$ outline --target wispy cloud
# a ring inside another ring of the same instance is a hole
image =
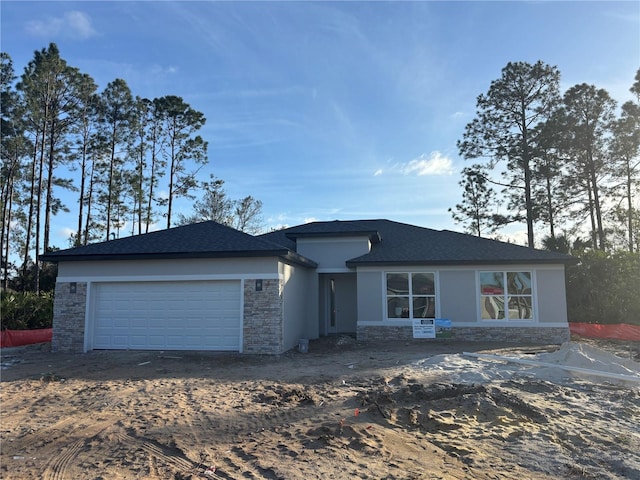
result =
[[[151,74],[155,76],[161,76],[172,75],[177,74],[179,70],[178,67],[171,65],[166,67],[156,64],[151,67]]]
[[[454,171],[452,160],[438,151],[432,151],[429,155],[423,154],[416,158],[406,163],[397,163],[393,165],[392,170],[399,172],[404,175],[426,176],[451,175]],[[379,170],[373,175],[379,176],[383,171]]]
[[[44,20],[34,20],[27,22],[26,27],[27,32],[32,35],[44,37],[49,37],[57,35],[62,35],[74,38],[85,39],[97,35],[97,31],[93,28],[91,17],[86,13],[74,10],[66,12],[61,17],[49,17]]]

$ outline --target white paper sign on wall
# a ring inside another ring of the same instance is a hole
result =
[[[418,319],[413,319],[413,338],[436,338],[435,319],[431,318],[422,318]]]

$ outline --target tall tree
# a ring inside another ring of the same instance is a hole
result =
[[[196,175],[199,170],[207,161],[207,143],[200,136],[195,134],[206,122],[204,115],[190,107],[180,96],[166,96],[159,99],[159,105],[164,127],[164,133],[166,140],[166,156],[169,169],[168,174],[169,185],[167,203],[167,228],[171,228],[171,219],[174,199],[178,197],[189,196],[191,190],[197,186]]]
[[[560,134],[560,126],[553,115],[548,121],[540,123],[536,128],[534,148],[535,163],[532,170],[534,206],[536,210],[536,217],[549,226],[549,242],[553,242],[556,237],[556,223],[570,200],[563,194],[562,183],[564,175],[563,166],[565,162],[560,146],[563,138]]]
[[[630,252],[634,251],[635,238],[638,234],[634,228],[635,209],[634,204],[634,196],[640,183],[640,68],[636,74],[636,82],[630,90],[636,97],[636,101],[629,101],[623,104],[620,117],[613,124],[613,133],[609,145],[612,158],[615,166],[613,171],[616,178],[624,185],[626,204],[626,211],[624,215],[627,224],[628,248]]]
[[[224,189],[224,181],[211,175],[209,181],[202,182],[202,186],[204,193],[201,199],[195,201],[193,207],[193,213],[188,216],[180,214],[177,222],[181,225],[206,221],[214,221],[229,226],[233,226],[234,221],[233,217],[234,209],[234,202],[228,198],[226,191]]]
[[[182,225],[211,220],[250,234],[257,234],[264,230],[262,215],[262,202],[249,195],[239,200],[231,200],[224,189],[224,181],[211,175],[210,180],[202,183],[204,193],[202,197],[194,203],[192,215],[178,214],[178,224]]]
[[[249,195],[235,202],[234,214],[235,218],[234,227],[238,230],[251,234],[258,234],[263,230],[262,211],[262,202]]]
[[[156,200],[156,189],[159,183],[159,179],[165,175],[166,161],[162,154],[164,146],[162,104],[161,99],[154,99],[148,106],[147,138],[149,150],[149,171],[145,215],[144,213],[145,233],[148,233],[150,227],[154,220],[153,205]]]
[[[570,88],[564,96],[560,115],[564,117],[566,133],[571,157],[571,163],[575,178],[584,180],[586,184],[592,222],[592,227],[594,242],[594,247],[605,250],[605,232],[603,220],[603,202],[601,196],[602,185],[605,176],[609,173],[607,166],[606,138],[608,137],[614,116],[616,102],[611,98],[606,90],[597,88],[583,83]]]
[[[22,106],[19,95],[12,86],[16,78],[11,57],[4,52],[0,52],[1,67],[0,74],[0,101],[1,121],[0,156],[0,201],[2,220],[2,229],[0,233],[0,267],[3,271],[2,285],[5,290],[8,286],[10,262],[9,260],[11,239],[16,236],[13,229],[14,221],[20,218],[20,212],[15,216],[14,206],[20,206],[20,185],[24,178],[24,167],[23,160],[30,152],[31,146],[24,133],[24,127],[22,121]]]
[[[449,209],[455,222],[465,224],[465,231],[482,238],[483,233],[492,233],[496,231],[497,225],[493,212],[495,206],[496,194],[487,178],[486,168],[482,165],[476,164],[470,167],[466,167],[462,170],[463,178],[458,184],[463,188],[462,199],[462,203],[456,205],[454,209]]]
[[[66,147],[65,135],[71,123],[72,113],[75,108],[75,98],[74,91],[78,70],[67,65],[66,61],[61,58],[57,45],[52,42],[48,48],[35,52],[34,58],[27,66],[17,87],[24,97],[27,128],[31,130],[34,140],[33,162],[32,167],[27,234],[22,276],[26,277],[30,250],[31,224],[35,212],[35,291],[39,290],[39,266],[38,255],[41,247],[40,236],[44,233],[42,244],[45,251],[49,249],[49,237],[51,213],[62,205],[53,196],[54,176],[58,163],[64,158],[63,151]],[[43,191],[45,195],[44,214],[44,228],[42,228],[42,199]],[[69,184],[63,180],[62,184]]]
[[[124,186],[121,182],[125,179],[124,171],[127,158],[127,147],[131,132],[132,113],[134,105],[133,97],[129,88],[125,81],[121,79],[117,79],[109,83],[102,94],[101,130],[106,156],[100,166],[106,177],[104,181],[102,198],[104,211],[106,240],[109,240],[114,224],[120,224],[122,220],[116,214],[122,213],[120,205],[123,201]]]
[[[135,234],[136,226],[138,234],[142,233],[142,227],[144,212],[143,203],[146,198],[146,178],[147,160],[149,148],[148,132],[152,102],[145,98],[135,97],[132,119],[132,133],[130,149],[130,155],[134,160],[135,168],[131,176],[131,192],[133,200],[132,217],[132,234]]]
[[[539,61],[532,65],[525,62],[510,62],[503,68],[501,78],[492,81],[487,94],[478,95],[476,118],[466,126],[462,141],[457,142],[460,153],[465,159],[487,158],[492,168],[502,162],[506,162],[506,172],[510,186],[509,193],[523,204],[525,209],[529,247],[534,248],[534,227],[535,215],[532,194],[532,165],[534,158],[532,145],[534,141],[535,129],[537,124],[549,118],[558,101],[560,71],[554,66],[550,66]]]
[[[75,142],[72,157],[76,162],[79,173],[78,224],[74,242],[74,246],[87,245],[88,239],[83,234],[83,228],[85,223],[84,210],[85,204],[90,216],[90,200],[92,194],[88,194],[87,182],[90,182],[89,176],[92,170],[92,148],[96,142],[98,119],[99,98],[96,92],[97,86],[92,78],[87,74],[79,76],[77,94],[78,102],[76,116],[73,128]]]

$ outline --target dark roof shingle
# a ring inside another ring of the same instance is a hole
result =
[[[473,236],[446,230],[440,231],[387,220],[358,220],[347,221],[315,222],[263,235],[262,238],[282,241],[282,238],[315,237],[329,236],[334,231],[341,235],[352,234],[370,235],[377,231],[379,242],[373,242],[371,252],[348,261],[347,265],[352,267],[370,265],[393,265],[412,264],[416,265],[461,264],[571,263],[576,260],[571,256]],[[291,240],[290,248],[295,246]]]
[[[285,256],[293,254],[300,262],[314,264],[281,245],[262,238],[256,237],[212,221],[187,225],[130,237],[108,241],[70,249],[52,252],[39,256],[42,260],[53,261],[136,259],[167,258],[206,258],[276,256]]]
[[[348,221],[314,222],[268,233],[258,236],[253,236],[215,222],[210,221],[49,253],[39,258],[46,261],[105,260],[171,258],[215,258],[279,256],[307,266],[316,266],[315,262],[296,253],[296,239],[301,238],[353,236],[366,236],[373,244],[369,253],[347,261],[349,267],[373,265],[443,265],[544,263],[551,264],[573,263],[575,259],[571,256],[468,235],[446,230],[442,231],[386,220],[358,220]]]

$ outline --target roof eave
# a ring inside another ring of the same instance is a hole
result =
[[[281,255],[280,257],[287,262],[310,268],[317,268],[319,264],[303,256],[291,251],[287,251],[289,252],[285,255]]]
[[[346,266],[351,268],[355,267],[374,266],[432,266],[430,265],[445,266],[490,265],[520,265],[527,264],[556,265],[560,264],[564,265],[575,264],[579,260],[573,259],[516,259],[494,260],[430,260],[408,261],[365,261],[367,260],[358,261],[350,260],[346,261]]]
[[[278,250],[261,250],[218,252],[169,252],[163,253],[99,254],[67,255],[57,255],[53,253],[46,254],[39,257],[40,260],[53,263],[83,261],[105,261],[128,260],[154,260],[177,259],[227,258],[235,258],[248,257],[252,258],[265,257],[283,257],[290,253],[289,250],[283,249]]]
[[[345,231],[343,232],[291,232],[285,233],[286,237],[292,240],[295,240],[299,238],[333,238],[356,237],[367,236],[372,243],[376,244],[381,242],[381,237],[378,231]]]

